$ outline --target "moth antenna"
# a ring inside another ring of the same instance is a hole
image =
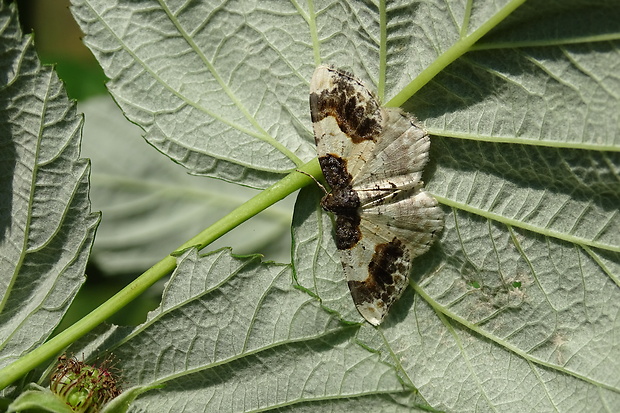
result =
[[[296,169],[294,170],[305,175],[311,178],[323,191],[327,196],[328,192],[324,186],[312,175],[308,173],[298,169]]]

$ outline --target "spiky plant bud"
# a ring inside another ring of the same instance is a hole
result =
[[[103,405],[121,393],[116,375],[111,372],[111,359],[107,359],[99,366],[89,365],[78,360],[74,357],[69,358],[65,355],[61,355],[55,370],[50,379],[50,389],[67,403],[75,412],[86,413],[97,413]]]

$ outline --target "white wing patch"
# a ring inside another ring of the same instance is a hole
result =
[[[387,314],[390,307],[402,294],[408,283],[412,259],[427,251],[443,227],[443,213],[435,199],[424,191],[421,176],[428,159],[430,139],[414,117],[397,108],[384,108],[362,82],[349,73],[327,66],[320,66],[315,70],[310,87],[310,103],[313,126],[319,159],[323,173],[332,191],[321,200],[322,207],[336,216],[335,232],[336,244],[341,253],[342,263],[354,303],[362,316],[373,325],[379,325]]]

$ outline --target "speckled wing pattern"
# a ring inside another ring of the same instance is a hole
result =
[[[408,283],[412,259],[427,251],[443,228],[443,213],[435,199],[424,191],[421,176],[428,159],[430,139],[414,117],[397,108],[383,108],[363,82],[346,72],[329,66],[319,66],[315,71],[310,84],[310,100],[311,114],[320,165],[331,190],[321,201],[322,208],[335,214],[335,238],[352,298],[360,314],[372,325],[379,325],[388,313],[390,307],[402,294]]]

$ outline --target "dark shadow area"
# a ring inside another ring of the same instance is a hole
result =
[[[585,151],[578,149],[555,148],[507,143],[495,143],[434,136],[430,157],[436,166],[461,173],[484,173],[499,177],[520,187],[544,190],[559,194],[569,195],[573,199],[592,203],[607,210],[616,209],[620,203],[618,172],[612,165],[620,165],[620,152]]]
[[[509,16],[478,42],[479,47],[488,47],[495,43],[515,42],[520,43],[536,42],[563,43],[572,39],[590,39],[597,36],[616,35],[620,29],[620,9],[617,3],[606,1],[593,1],[585,8],[582,0],[553,1],[543,0],[528,1],[518,8]]]

